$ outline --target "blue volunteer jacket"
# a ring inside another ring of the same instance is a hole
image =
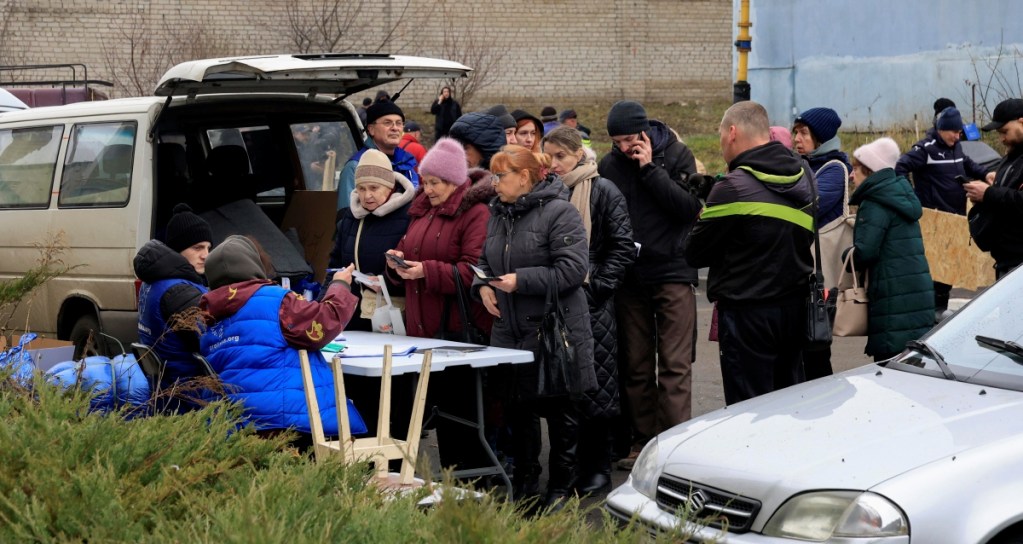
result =
[[[138,333],[141,342],[153,348],[166,364],[162,386],[169,386],[179,379],[187,379],[195,377],[197,368],[190,350],[185,347],[178,335],[168,329],[167,323],[162,314],[160,303],[165,293],[175,285],[184,284],[194,287],[202,294],[208,291],[206,286],[180,278],[168,278],[149,283],[143,283],[139,292],[139,306]]]
[[[275,285],[269,285],[259,288],[237,313],[211,326],[201,338],[201,350],[224,383],[230,398],[243,404],[246,417],[253,422],[257,430],[283,429],[292,428],[303,433],[311,433],[301,374],[298,351],[287,343],[280,329],[279,310],[287,290]],[[325,435],[339,435],[333,376],[321,353],[312,350],[308,356]],[[364,434],[366,427],[360,415],[349,400],[348,410],[352,434]]]

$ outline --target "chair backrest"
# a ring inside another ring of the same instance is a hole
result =
[[[199,367],[199,371],[196,375],[203,375],[213,377],[217,376],[217,374],[214,370],[211,365],[208,361],[202,354],[198,353],[192,353],[193,357]]]
[[[132,343],[131,346],[132,351],[140,368],[150,384],[151,391],[154,393],[159,389],[162,379],[165,366],[164,362],[160,356],[150,346],[140,343]]]

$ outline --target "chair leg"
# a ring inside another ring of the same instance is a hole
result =
[[[314,453],[318,459],[327,454],[327,450],[325,446],[326,440],[323,429],[319,409],[318,402],[315,392],[315,385],[312,379],[310,364],[306,350],[299,350],[299,355],[303,384],[306,400],[314,449]]]
[[[418,457],[419,445],[422,429],[422,421],[424,416],[426,399],[432,360],[432,350],[427,350],[424,356],[421,368],[407,434],[406,445],[407,449],[401,467],[399,482],[403,485],[409,485],[413,483],[415,467]]]
[[[354,460],[354,445],[352,440],[349,414],[347,408],[347,399],[341,364],[340,356],[336,355],[331,360],[331,368],[334,379],[334,390],[336,405],[337,418],[339,425],[339,444],[343,455],[346,460],[350,461]]]

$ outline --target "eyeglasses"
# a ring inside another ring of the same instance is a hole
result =
[[[493,183],[498,183],[506,176],[514,172],[515,171],[507,171],[503,172],[497,173],[492,173],[494,181]]]
[[[404,121],[398,120],[397,121],[391,120],[386,120],[382,121],[377,121],[374,123],[388,129],[395,127],[399,128],[403,128],[405,124]]]

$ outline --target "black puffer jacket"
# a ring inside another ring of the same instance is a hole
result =
[[[478,265],[491,277],[514,272],[517,276],[517,290],[510,294],[495,289],[501,317],[495,320],[490,341],[493,346],[538,351],[537,331],[544,312],[547,286],[555,280],[581,377],[581,392],[592,392],[597,385],[593,364],[593,345],[588,306],[582,285],[589,266],[585,230],[578,212],[568,201],[568,188],[555,176],[549,176],[513,203],[503,203],[496,197],[490,204],[492,214],[487,227],[487,237]],[[537,384],[537,364],[515,365],[517,395],[522,399],[535,395]],[[479,289],[485,284],[476,278],[471,288],[473,296],[479,301]]]
[[[632,238],[632,229],[624,198],[618,189],[607,179],[598,177],[593,181],[590,197],[591,232],[589,249],[590,271],[586,292],[590,310],[590,321],[594,344],[594,366],[598,388],[587,395],[581,405],[584,414],[591,418],[616,416],[620,411],[617,354],[617,332],[614,302],[614,293],[623,281],[626,271],[633,262],[635,253]]]
[[[684,254],[685,241],[694,224],[702,206],[698,199],[685,187],[683,180],[696,171],[695,159],[692,153],[668,128],[658,121],[650,121],[651,127],[649,135],[653,149],[653,161],[644,168],[616,147],[599,162],[600,175],[612,181],[624,196],[632,223],[634,241],[641,246],[634,269],[629,271],[628,280],[651,284],[668,283],[698,283],[697,270],[687,264]]]

